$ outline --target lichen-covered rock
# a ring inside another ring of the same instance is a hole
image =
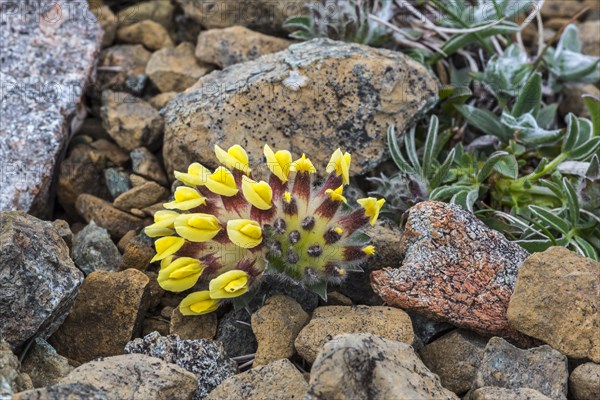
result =
[[[109,400],[109,396],[105,391],[100,389],[95,386],[90,384],[70,383],[64,384],[56,384],[51,386],[28,390],[18,393],[12,397],[12,400]]]
[[[325,163],[329,159],[331,150],[339,146],[352,153],[361,155],[353,160],[351,168],[352,174],[368,172],[386,157],[386,130],[391,123],[400,131],[410,124],[418,114],[435,102],[438,84],[434,77],[419,63],[400,53],[353,44],[318,39],[290,46],[286,51],[263,56],[256,60],[234,65],[222,71],[216,71],[200,79],[194,86],[170,101],[164,110],[166,125],[163,153],[168,175],[172,175],[173,170],[185,170],[190,163],[200,160],[208,166],[216,166],[213,151],[214,144],[229,146],[244,138],[240,144],[244,146],[252,161],[261,158],[265,139],[275,149],[288,149],[298,155],[303,153],[311,154],[314,162]]]
[[[26,381],[20,372],[20,364],[18,358],[13,354],[10,346],[0,338],[0,399],[10,398],[11,395],[20,391],[28,389]]]
[[[242,62],[253,60],[263,55],[285,50],[292,42],[279,38],[258,33],[241,26],[235,26],[224,29],[213,29],[201,32],[198,37],[195,53],[197,59],[203,62],[216,65],[222,68]]]
[[[512,345],[500,337],[494,337],[489,340],[472,386],[473,391],[486,386],[491,386],[509,389],[529,388],[534,389],[552,399],[559,400],[566,399],[567,391],[568,369],[567,358],[557,351],[546,345],[525,350],[520,349]]]
[[[307,384],[303,376],[290,361],[286,359],[282,359],[269,364],[257,367],[227,379],[214,389],[205,399],[208,400],[272,400],[280,399],[293,400],[303,400],[306,393]]]
[[[131,230],[140,230],[144,225],[143,220],[130,214],[116,208],[110,203],[104,200],[94,196],[86,194],[81,194],[77,199],[75,205],[78,212],[88,223],[93,221],[99,226],[106,229],[113,238],[119,239]]]
[[[509,326],[506,311],[520,264],[529,255],[524,249],[510,242],[499,233],[488,228],[471,213],[456,205],[433,201],[425,201],[411,208],[399,251],[404,254],[404,261],[399,265],[372,272],[371,276],[373,288],[387,304],[419,312],[427,316],[470,329],[485,335],[496,335],[508,337],[518,341],[527,342],[526,338]]]
[[[69,363],[66,358],[58,354],[54,348],[47,342],[41,338],[37,338],[34,343],[29,349],[26,356],[23,361],[21,370],[29,375],[35,388],[53,385],[57,383],[74,369]]]
[[[550,398],[533,389],[527,388],[513,389],[509,389],[497,387],[493,387],[485,387],[475,390],[471,395],[470,400],[546,400],[550,400]]]
[[[120,27],[116,32],[116,36],[119,41],[130,44],[140,44],[150,50],[156,50],[165,47],[173,46],[173,42],[170,37],[168,31],[160,24],[151,20],[144,20],[132,24]]]
[[[148,277],[140,271],[130,269],[122,272],[95,271],[87,276],[73,307],[66,320],[55,334],[51,337],[50,342],[60,354],[79,362],[86,362],[99,357],[123,354],[125,345],[140,332],[143,318],[148,306],[147,293]]]
[[[600,364],[600,295],[600,263],[570,251],[562,247],[552,247],[541,253],[535,253],[524,261],[519,271],[515,288],[508,307],[508,321],[519,331],[543,341],[555,349],[572,358],[588,358]]]
[[[477,371],[483,355],[487,340],[471,332],[462,330],[455,330],[432,342],[420,350],[419,354],[424,363],[431,371],[439,376],[444,387],[459,395],[466,393],[469,389]]]
[[[175,364],[196,375],[197,381],[197,390],[193,398],[199,400],[203,398],[223,381],[236,373],[237,369],[235,362],[228,358],[221,343],[217,341],[200,339],[196,340],[183,340],[176,336],[172,335],[164,337],[157,332],[153,332],[142,339],[135,339],[126,345],[125,352],[132,354],[143,354]]]
[[[93,221],[82,230],[75,235],[73,246],[73,259],[76,265],[87,275],[97,270],[103,270],[110,271],[115,270],[120,261],[121,256],[116,246],[109,236],[107,229],[97,226]]]
[[[427,369],[410,345],[369,334],[345,334],[337,336],[327,343],[319,354],[312,367],[306,400],[369,399],[376,400],[399,399],[419,399],[444,400],[459,399],[456,395],[443,387],[438,377]]]
[[[295,354],[294,342],[299,332],[309,320],[309,316],[296,301],[289,297],[281,295],[276,295],[267,300],[266,304],[253,314],[251,320],[252,328],[258,343],[258,347],[253,366],[264,365],[276,360],[291,357]]]
[[[314,312],[311,320],[300,332],[295,341],[295,347],[299,354],[309,363],[313,363],[317,355],[328,341],[337,335],[347,333],[367,333],[377,335],[387,339],[412,344],[414,340],[414,335],[410,318],[404,311],[392,307],[376,306],[372,307],[366,306],[327,306],[317,308]]]
[[[61,380],[61,384],[74,384],[91,385],[105,392],[107,400],[135,400],[139,399],[150,400],[191,400],[196,389],[196,376],[183,368],[156,358],[140,354],[128,354],[103,358],[85,363],[74,370],[66,377]]]
[[[593,363],[586,363],[575,368],[569,377],[569,390],[574,400],[587,400],[598,399],[600,396],[600,365]]]
[[[69,256],[69,249],[52,224],[21,212],[0,212],[0,336],[6,340],[14,351],[20,348],[25,342],[34,336],[45,338],[52,334],[64,320],[77,295],[77,291],[83,280],[83,274],[78,270]]]
[[[182,315],[178,308],[174,308],[170,316],[169,334],[178,336],[182,339],[189,339],[193,340],[198,339],[212,339],[215,337],[217,330],[217,318],[215,313],[206,314],[194,316],[186,316]]]

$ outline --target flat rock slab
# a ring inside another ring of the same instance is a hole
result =
[[[96,55],[99,50],[103,33],[93,14],[89,10],[87,0],[78,0],[67,2],[36,2],[28,0],[17,2],[3,2],[0,26],[0,84],[2,88],[0,94],[0,210],[23,210],[39,216],[47,215],[50,211],[50,191],[55,171],[55,166],[61,157],[69,137],[72,125],[77,125],[85,112],[80,98],[92,72]]]
[[[372,272],[372,286],[387,304],[419,312],[429,317],[448,322],[460,327],[468,328],[484,335],[504,336],[520,342],[530,342],[527,338],[509,326],[506,313],[520,264],[528,255],[527,251],[510,242],[499,233],[488,228],[471,213],[458,206],[434,201],[427,201],[418,204],[411,209],[399,249],[405,254],[401,265]]]

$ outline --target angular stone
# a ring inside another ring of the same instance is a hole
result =
[[[134,208],[141,209],[153,205],[160,201],[167,199],[170,193],[167,189],[154,182],[148,182],[140,186],[137,186],[126,192],[118,196],[113,203],[115,207],[125,211],[128,211]]]
[[[134,44],[140,44],[150,50],[156,50],[166,47],[173,46],[173,42],[170,37],[168,32],[162,25],[150,20],[145,20],[119,28],[116,34],[118,39],[123,43]]]
[[[308,391],[305,400],[361,399],[384,400],[391,399],[437,399],[442,400],[459,399],[456,395],[443,387],[438,377],[427,369],[410,345],[380,337],[376,335],[363,333],[359,334],[345,334],[337,336],[327,343],[319,354],[312,367]]]
[[[0,399],[10,398],[12,394],[28,389],[26,379],[20,374],[20,366],[19,359],[13,354],[10,345],[0,338]]]
[[[248,152],[252,162],[262,160],[265,137],[273,149],[288,149],[297,155],[307,153],[316,164],[323,165],[329,160],[331,150],[340,147],[354,154],[360,154],[352,164],[352,174],[363,173],[378,165],[386,156],[386,128],[393,123],[400,132],[413,121],[416,116],[435,102],[438,84],[434,77],[419,63],[400,53],[353,44],[318,39],[290,46],[288,50],[264,56],[256,60],[234,65],[222,71],[216,71],[200,79],[194,86],[170,101],[164,110],[166,125],[163,153],[168,176],[175,170],[185,170],[190,163],[201,160],[209,166],[215,166],[213,150],[214,144],[228,147],[239,141],[229,134],[234,131]],[[292,82],[284,85],[283,81],[289,78],[292,72]],[[294,72],[298,73],[301,78],[294,78]]]
[[[132,5],[121,10],[117,13],[117,17],[120,26],[125,26],[146,20],[151,20],[160,24],[169,30],[173,24],[173,18],[175,11],[175,6],[168,1],[160,0],[151,0]]]
[[[201,32],[197,41],[195,53],[197,59],[205,63],[214,64],[222,68],[242,62],[253,60],[263,55],[285,50],[292,42],[279,38],[258,33],[241,26],[235,26],[224,29],[213,29]]]
[[[491,386],[509,389],[529,388],[534,389],[555,400],[566,399],[568,374],[567,358],[557,351],[546,345],[525,350],[520,349],[498,337],[494,337],[489,340],[472,386],[473,391],[482,387]]]
[[[130,154],[132,162],[132,168],[133,172],[165,186],[169,186],[169,183],[160,161],[147,149],[142,147],[132,150]]]
[[[150,261],[156,253],[152,245],[151,239],[144,235],[137,235],[128,242],[123,253],[123,256],[117,269],[120,271],[125,270],[130,268],[145,271],[150,264]]]
[[[129,160],[129,154],[112,142],[105,139],[100,139],[91,143],[90,145],[95,151],[98,157],[104,157],[115,165],[119,167],[125,167]]]
[[[550,398],[533,389],[528,388],[510,389],[495,387],[484,387],[479,389],[478,389],[471,394],[470,400],[500,400],[498,399],[507,400],[550,400]]]
[[[64,323],[51,338],[50,342],[60,354],[79,362],[85,362],[101,357],[123,354],[125,345],[140,332],[143,318],[148,306],[147,293],[148,277],[140,271],[130,269],[122,272],[96,271],[87,276],[82,286],[74,306]]]
[[[79,214],[88,222],[94,221],[99,226],[107,229],[111,236],[118,239],[131,230],[140,230],[144,225],[143,220],[139,218],[115,208],[111,203],[91,195],[83,194],[77,197],[76,208]]]
[[[104,391],[90,384],[71,383],[73,384],[57,384],[47,387],[29,390],[18,393],[12,397],[12,400],[97,400],[109,400],[108,394]]]
[[[460,327],[468,328],[484,335],[498,335],[508,337],[514,340],[529,343],[529,340],[509,326],[506,311],[520,264],[529,255],[524,249],[509,241],[501,234],[488,228],[471,213],[458,206],[435,201],[424,201],[411,208],[399,251],[404,254],[404,261],[399,265],[372,272],[371,276],[373,288],[387,304],[415,311],[432,318],[448,322]]]
[[[37,338],[34,343],[30,348],[22,364],[21,370],[30,376],[33,384],[36,388],[53,385],[57,383],[74,369],[69,363],[66,358],[58,354],[54,348],[47,342],[41,338]]]
[[[543,252],[533,254],[524,261],[519,271],[515,288],[508,307],[508,320],[519,331],[543,341],[555,349],[572,358],[588,358],[600,364],[600,313],[600,263],[570,251],[562,247],[552,247]]]
[[[52,224],[21,212],[0,212],[0,336],[6,340],[13,350],[19,350],[26,341],[33,337],[46,338],[53,333],[64,320],[77,295],[78,289],[83,280],[83,274],[78,270],[69,256],[69,249]]]
[[[313,363],[317,355],[328,341],[336,335],[347,333],[367,333],[380,336],[387,339],[412,344],[414,340],[414,335],[410,318],[404,311],[392,307],[376,306],[372,307],[364,306],[328,306],[316,308],[313,313],[311,321],[301,330],[295,341],[295,347],[299,354],[309,363]]]
[[[106,183],[106,185],[113,199],[126,192],[131,189],[131,182],[129,178],[129,173],[120,169],[114,168],[109,168],[104,170],[104,176]]]
[[[229,311],[219,318],[216,339],[222,342],[226,352],[231,357],[236,357],[255,353],[258,345],[254,334],[250,325],[251,319],[251,315],[244,309],[240,309]],[[181,301],[178,298],[177,302]]]
[[[119,251],[109,235],[107,230],[98,226],[93,221],[82,230],[75,235],[73,247],[73,259],[76,265],[87,275],[95,271],[100,270],[111,271],[115,270],[120,261],[121,257]]]
[[[600,396],[600,365],[593,363],[585,363],[574,369],[569,378],[569,390],[574,400],[587,400],[598,399]]]
[[[85,363],[74,370],[60,382],[64,384],[85,384],[92,385],[106,393],[108,400],[133,400],[137,399],[160,400],[170,400],[174,399],[191,400],[196,388],[196,376],[177,365],[163,361],[157,358],[139,354],[128,354],[103,358]]]
[[[304,399],[308,385],[302,375],[291,362],[286,359],[282,359],[247,371],[231,377],[227,379],[209,393],[205,400],[273,399],[282,399],[299,400]]]
[[[75,128],[83,121],[86,111],[81,101],[84,89],[91,76],[96,56],[101,44],[102,30],[95,20],[87,18],[89,10],[86,0],[75,0],[67,7],[61,7],[55,2],[32,5],[36,12],[25,12],[32,9],[22,2],[2,2],[3,27],[0,31],[0,82],[2,86],[0,93],[0,185],[0,210],[22,210],[38,216],[48,216],[52,213],[53,198],[50,191],[55,172],[55,165],[62,156],[68,142],[71,128]],[[53,15],[55,20],[51,22],[39,15]]]
[[[193,340],[198,339],[214,339],[217,331],[217,316],[213,313],[195,316],[186,316],[182,315],[178,308],[174,308],[170,316],[170,321],[169,334],[178,336],[182,339],[189,339]]]
[[[164,92],[166,93],[161,93],[149,99],[149,103],[154,107],[159,110],[166,106],[167,103],[177,95],[177,92]]]
[[[127,81],[144,73],[146,65],[152,54],[141,45],[115,45],[103,50],[100,55],[98,63],[98,81],[99,91],[108,88],[113,90],[134,92]],[[99,96],[100,92],[95,94]]]

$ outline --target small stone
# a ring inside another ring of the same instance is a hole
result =
[[[524,261],[519,271],[514,291],[508,309],[508,320],[517,330],[542,341],[571,358],[588,358],[600,364],[600,320],[598,312],[600,308],[600,263],[570,251],[563,247],[552,247],[545,251],[533,254]]]
[[[164,28],[169,29],[173,26],[173,18],[175,11],[175,6],[168,1],[160,0],[152,0],[134,4],[121,10],[117,14],[117,19],[119,22],[119,26],[125,26],[145,20],[150,20],[161,24]]]
[[[28,351],[26,356],[23,361],[21,370],[30,376],[33,384],[36,388],[53,385],[57,383],[74,369],[69,363],[66,358],[58,354],[54,348],[47,342],[40,338],[36,338],[33,344]]]
[[[75,206],[78,212],[87,222],[94,221],[97,225],[106,229],[112,237],[117,239],[121,237],[131,230],[140,230],[144,225],[143,220],[133,216],[116,208],[110,203],[94,196],[86,194],[82,194],[78,196]]]
[[[565,116],[569,113],[572,113],[579,117],[590,118],[589,112],[583,101],[583,96],[585,95],[600,98],[600,89],[593,84],[577,83],[573,84],[567,84],[564,91],[565,96],[564,100],[560,102],[559,111],[561,115]],[[598,26],[597,36],[600,37],[600,26]]]
[[[195,43],[197,40],[199,34],[203,27],[193,19],[183,13],[175,15],[175,23],[173,35],[174,39],[176,43],[187,42]]]
[[[174,308],[170,306],[166,306],[161,310],[160,315],[164,318],[170,320],[173,312],[175,308]]]
[[[456,395],[443,387],[438,377],[427,369],[410,345],[367,333],[338,335],[326,344],[316,359],[312,367],[306,400],[363,399],[381,400],[394,399],[420,399],[459,400]]]
[[[167,92],[161,93],[149,99],[148,102],[154,107],[158,110],[159,110],[166,106],[167,103],[177,95],[177,92],[171,91],[173,92]]]
[[[170,37],[168,32],[162,25],[150,20],[144,20],[139,22],[119,28],[116,34],[119,41],[130,44],[140,44],[150,50],[155,50],[167,47],[173,46],[173,42]]]
[[[98,226],[92,221],[82,230],[75,235],[73,249],[73,259],[76,265],[87,275],[94,271],[101,270],[111,271],[115,270],[120,261],[121,256],[116,246],[111,239],[107,230]]]
[[[101,3],[100,4],[96,3],[89,2],[90,6],[90,10],[94,15],[97,19],[98,22],[104,31],[104,34],[102,38],[102,47],[108,47],[113,43],[116,36],[116,32],[118,24],[115,16],[111,9],[107,6]]]
[[[579,26],[580,37],[582,48],[582,53],[596,57],[600,56],[600,44],[599,40],[600,34],[600,20],[594,20],[581,23]]]
[[[109,141],[104,139],[100,139],[91,143],[90,146],[94,149],[94,153],[100,156],[104,157],[115,165],[119,167],[125,167],[125,165],[129,163],[129,154],[125,151],[115,144]]]
[[[88,384],[72,383],[74,384],[58,384],[47,387],[29,390],[18,393],[12,397],[12,400],[97,400],[109,400],[108,394],[104,391],[92,385]]]
[[[131,78],[144,73],[146,65],[150,59],[151,53],[141,45],[114,45],[103,50],[100,54],[98,64],[98,72],[97,77],[98,83],[98,87],[102,89],[107,88],[119,91],[126,91],[131,88],[127,81]],[[96,93],[97,97],[101,93]],[[141,94],[135,92],[132,94]]]
[[[148,277],[138,270],[127,270],[122,272],[96,271],[87,276],[73,307],[64,323],[52,337],[50,342],[61,355],[80,362],[85,362],[101,357],[123,354],[123,349],[130,339],[140,333],[143,318],[148,306],[147,293]]]
[[[152,149],[157,147],[162,136],[163,130],[163,120],[157,110],[149,104],[141,99],[132,96],[123,92],[104,91],[102,95],[102,103],[101,114],[104,126],[111,137],[124,149],[129,150],[143,146]]]
[[[153,53],[146,67],[146,73],[148,76],[161,92],[180,92],[195,84],[199,78],[211,71],[212,67],[197,62],[194,56],[194,47],[192,43],[186,42],[179,44],[176,48],[170,47],[164,48]]]
[[[251,316],[246,309],[242,308],[237,310],[232,309],[219,318],[218,323],[216,339],[223,343],[226,352],[230,357],[234,357],[256,353],[258,345],[250,324]],[[177,299],[176,304],[178,304],[182,299]]]
[[[470,400],[500,400],[498,399],[507,400],[551,400],[551,398],[542,394],[536,390],[528,388],[510,389],[489,386],[491,387],[485,387],[475,390],[471,395]]]
[[[522,343],[532,342],[509,325],[506,313],[520,264],[528,256],[527,252],[516,244],[508,241],[503,235],[490,229],[471,213],[456,205],[433,201],[425,201],[411,207],[399,250],[404,256],[403,264],[372,272],[371,276],[373,288],[387,304],[417,312],[429,317],[473,330],[483,335],[501,335]]]
[[[161,302],[164,295],[165,295],[166,291],[161,288],[157,280],[158,274],[152,271],[146,271],[145,273],[149,280],[148,289],[149,296],[148,305],[148,309],[151,310],[157,308]]]
[[[139,354],[129,354],[103,358],[85,363],[74,370],[60,382],[64,384],[87,384],[92,385],[106,393],[108,399],[137,399],[170,400],[174,399],[191,400],[196,388],[196,376],[183,368],[168,362],[163,361],[157,358]]]
[[[348,297],[338,292],[334,291],[335,292],[329,292],[327,295],[327,300],[325,305],[330,306],[338,305],[343,306],[352,306],[353,304],[352,300]]]
[[[27,383],[26,381],[20,372],[20,366],[19,359],[13,354],[10,345],[0,338],[0,399],[9,399],[12,394],[28,389]]]
[[[167,362],[175,364],[196,375],[197,381],[197,390],[194,396],[195,400],[201,400],[211,391],[229,377],[235,374],[237,369],[235,362],[228,358],[220,342],[202,339],[196,340],[184,340],[172,335],[164,337],[155,332],[140,339],[134,340],[127,344],[125,351],[130,354],[143,354],[158,358]]]
[[[65,220],[57,219],[53,221],[52,220],[52,224],[61,238],[65,241],[66,245],[71,249],[73,244],[73,233],[70,228],[69,224]]]
[[[197,59],[205,63],[214,64],[222,68],[242,62],[253,60],[263,55],[284,50],[293,42],[279,38],[258,33],[241,26],[235,26],[224,29],[213,29],[200,32],[197,41],[195,53]]]
[[[252,328],[258,343],[258,347],[253,366],[264,365],[276,360],[291,357],[295,354],[294,342],[299,332],[310,320],[309,316],[296,301],[289,297],[281,295],[277,295],[268,299],[265,305],[253,314],[251,320]]]
[[[494,337],[489,340],[472,386],[472,390],[488,386],[500,387],[508,389],[531,388],[555,400],[566,399],[567,391],[568,369],[567,358],[557,351],[546,345],[525,350],[521,350],[499,337]]]
[[[579,12],[584,6],[577,1],[550,0],[546,0],[543,5],[541,11],[541,15],[546,19],[565,17],[571,18]]]
[[[122,253],[124,253],[127,245],[131,239],[132,239],[136,236],[136,232],[134,230],[130,230],[132,231],[129,231],[118,241],[117,246],[118,250]]]
[[[123,253],[120,264],[117,269],[120,271],[128,269],[134,269],[144,271],[149,267],[150,261],[156,253],[152,245],[152,240],[142,235],[137,235],[128,242]]]
[[[412,344],[414,340],[414,335],[410,318],[404,311],[392,307],[376,306],[359,306],[350,307],[344,306],[332,306],[320,307],[314,310],[311,321],[299,333],[295,341],[295,347],[299,354],[309,363],[313,363],[317,355],[325,344],[335,336],[344,333],[368,333],[380,336],[384,338]]]
[[[32,337],[46,338],[54,332],[64,320],[76,297],[84,276],[77,268],[69,256],[69,249],[52,224],[38,219],[23,212],[0,212],[0,337],[7,341],[13,350],[19,350]]]
[[[585,363],[574,369],[569,378],[569,390],[574,400],[591,400],[600,398],[600,365],[593,363]]]
[[[141,186],[137,186],[117,197],[113,203],[116,208],[127,211],[135,208],[140,209],[154,204],[162,200],[166,200],[170,193],[167,189],[154,182],[148,182]],[[141,216],[145,215],[143,212]]]
[[[144,178],[139,175],[135,174],[130,174],[129,178],[132,184],[132,187],[138,187],[150,182],[148,179]]]
[[[246,399],[250,400],[255,399],[279,399],[300,400],[304,399],[308,385],[302,375],[291,362],[286,359],[282,359],[273,362],[267,365],[260,366],[231,377],[227,379],[209,393],[205,400],[233,400]]]
[[[154,332],[158,332],[161,335],[165,336],[169,334],[169,322],[161,318],[149,317],[144,319],[142,326],[142,336],[148,335]]]
[[[109,168],[104,170],[104,178],[108,189],[113,199],[126,192],[131,189],[131,183],[128,173],[118,168]]]
[[[132,166],[133,172],[158,183],[164,186],[168,186],[169,184],[168,180],[160,162],[148,149],[142,147],[132,150],[130,154],[132,162]]]
[[[411,319],[413,326],[413,330],[415,334],[415,343],[412,345],[418,350],[446,333],[455,329],[453,325],[431,319],[411,311],[407,311],[408,314]]]
[[[182,315],[178,308],[171,308],[172,312],[170,316],[170,324],[169,333],[172,335],[176,335],[183,339],[189,339],[193,340],[198,339],[214,339],[217,331],[217,316],[213,313],[195,316],[186,316]]]
[[[487,340],[471,332],[463,330],[455,330],[425,346],[419,353],[423,362],[431,371],[439,376],[444,387],[459,395],[466,393],[469,389],[479,367],[486,346]]]

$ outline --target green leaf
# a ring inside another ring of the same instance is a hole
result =
[[[553,246],[555,244],[549,239],[530,239],[524,240],[516,240],[515,243],[522,247],[526,250],[531,253],[542,252]]]
[[[583,238],[579,236],[575,236],[570,244],[577,248],[578,252],[583,255],[587,257],[597,261],[599,260],[597,251],[590,243]]]
[[[570,157],[574,160],[584,161],[596,154],[600,148],[600,137],[594,137],[588,141],[569,152]]]
[[[454,160],[455,154],[455,149],[452,149],[447,155],[445,160],[442,165],[438,168],[436,172],[430,181],[429,186],[430,184],[430,190],[437,188],[443,181],[446,177],[451,166]]]
[[[583,101],[591,117],[592,124],[593,128],[593,136],[600,136],[600,99],[589,95],[583,95]]]
[[[560,52],[564,50],[569,50],[577,53],[581,53],[581,43],[579,37],[579,30],[575,24],[569,24],[567,26],[562,34],[556,49],[557,52]]]
[[[299,16],[297,17],[293,17],[288,19],[284,22],[283,27],[284,29],[297,28],[303,29],[310,30],[311,22],[311,21],[310,17],[306,16]]]
[[[565,235],[569,232],[570,228],[568,222],[559,217],[555,215],[555,213],[545,208],[533,205],[528,206],[528,208],[541,222]]]
[[[568,152],[573,149],[578,141],[579,135],[579,122],[577,118],[571,113],[566,116],[567,124],[566,134],[563,140],[562,149],[563,152]]]
[[[398,141],[396,135],[395,129],[395,125],[390,125],[387,132],[388,146],[393,160],[400,171],[407,173],[415,173],[414,169],[408,164],[402,155]]]
[[[434,167],[433,163],[435,160],[434,154],[436,147],[437,138],[438,134],[439,122],[438,118],[434,115],[432,115],[430,121],[428,129],[425,143],[424,147],[423,160],[423,176],[428,178],[430,170]]]
[[[471,125],[485,133],[495,136],[506,142],[510,139],[510,134],[505,127],[500,122],[497,116],[487,109],[481,109],[468,105],[456,105],[457,109]]]
[[[321,281],[307,287],[315,293],[320,296],[323,301],[327,301],[327,282],[325,281]]]
[[[484,182],[491,173],[494,168],[499,161],[504,157],[510,155],[506,152],[502,151],[498,151],[490,155],[482,167],[479,171],[477,177],[478,182]]]
[[[501,117],[501,123],[517,132],[517,136],[524,144],[532,146],[554,144],[561,136],[563,130],[546,130],[539,127],[533,115],[529,113],[524,114],[517,118],[508,113],[504,112]]]
[[[514,155],[510,154],[499,160],[494,167],[497,172],[502,175],[513,179],[517,179],[518,175],[518,163]]]
[[[468,190],[469,187],[459,186],[458,184],[453,186],[448,186],[438,187],[431,191],[430,196],[429,196],[431,200],[440,200],[442,201],[450,199],[457,193],[464,190]]]
[[[407,135],[405,135],[406,140],[405,145],[406,151],[410,162],[413,168],[417,175],[422,175],[422,169],[420,164],[416,147],[415,133],[416,131],[416,125],[413,125],[409,130]]]
[[[573,227],[577,227],[579,221],[580,215],[580,207],[578,198],[575,189],[569,180],[565,177],[562,181],[563,186],[565,195],[566,204],[569,211],[569,216]]]
[[[536,118],[538,125],[544,129],[550,129],[551,125],[555,120],[558,108],[558,103],[553,103],[549,105],[540,109]]]
[[[542,99],[542,80],[540,72],[537,72],[533,74],[524,87],[517,98],[514,106],[512,110],[512,115],[515,117],[519,117],[526,113],[530,113],[534,116],[537,116]]]
[[[470,190],[463,190],[455,194],[452,198],[450,202],[461,206],[469,211],[473,212],[474,204],[477,199],[479,195],[479,187],[475,188],[471,188]]]

